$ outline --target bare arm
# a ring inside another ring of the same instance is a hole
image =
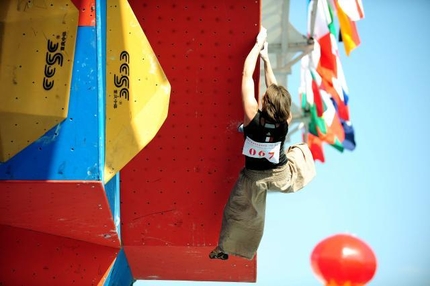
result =
[[[260,52],[260,56],[262,59],[264,63],[265,78],[266,88],[272,84],[277,84],[277,81],[275,76],[273,72],[268,53],[268,43],[266,42],[265,41],[263,49]]]
[[[242,76],[242,97],[244,113],[244,126],[248,125],[258,111],[258,105],[257,101],[255,97],[254,84],[253,76],[256,66],[260,51],[263,47],[263,43],[265,42],[267,35],[267,30],[262,27],[260,32],[257,37],[257,40],[253,47],[246,58],[244,64]]]

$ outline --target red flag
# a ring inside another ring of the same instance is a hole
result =
[[[315,161],[318,160],[322,162],[323,164],[325,161],[325,159],[322,145],[322,141],[316,136],[310,133],[307,133],[307,143],[309,147],[312,154],[313,158]]]

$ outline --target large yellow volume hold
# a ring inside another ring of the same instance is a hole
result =
[[[1,0],[0,5],[0,162],[5,162],[39,138],[46,132],[67,117],[72,70],[78,22],[79,12],[70,0],[35,1]]]
[[[104,181],[107,182],[152,140],[164,122],[167,116],[171,88],[162,68],[132,9],[126,0],[114,0],[108,2],[107,14],[106,81],[106,151]]]

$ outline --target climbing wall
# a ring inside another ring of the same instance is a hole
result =
[[[12,128],[2,130],[0,141],[8,143],[13,147],[20,146],[13,154],[6,147],[0,169],[0,275],[0,285],[92,285],[112,281],[124,281],[123,286],[132,283],[131,273],[121,247],[119,220],[119,177],[117,173],[107,182],[103,181],[104,175],[103,171],[105,154],[105,95],[103,81],[105,74],[102,52],[105,47],[100,14],[106,8],[102,1],[80,0],[67,1],[17,0],[6,0],[1,2],[1,7],[8,7],[9,11],[1,9],[0,16],[2,29],[1,54],[1,100],[19,89],[19,93],[5,100],[14,104],[0,105],[0,128],[10,120]],[[19,108],[40,113],[25,121],[15,121],[20,113]],[[13,85],[4,85],[3,80],[10,84],[10,73],[2,70],[16,66]],[[25,30],[25,34],[8,32],[9,23]],[[61,109],[61,116],[48,122],[39,118],[51,118],[51,113]],[[20,46],[13,55],[7,54],[9,45]],[[39,126],[38,135],[26,136]],[[69,74],[62,72],[62,68],[68,69]],[[47,84],[43,88],[44,76]],[[63,23],[70,24],[66,29]],[[61,32],[53,33],[58,28]],[[9,56],[5,62],[4,55]]]
[[[215,261],[208,259],[208,254],[216,244],[221,223],[223,207],[243,163],[241,153],[242,135],[236,131],[243,117],[240,92],[242,70],[244,59],[253,45],[260,26],[260,1],[180,1],[176,0],[156,1],[129,0],[129,2],[171,85],[171,97],[167,119],[154,139],[121,171],[121,229],[124,248],[134,277],[140,279],[239,281],[256,281],[256,260],[250,261],[233,257],[227,261]]]
[[[103,103],[97,89],[98,81],[97,58],[96,48],[97,44],[95,21],[94,1],[86,0],[77,0],[74,4],[71,0],[67,7],[73,11],[78,11],[75,7],[79,7],[79,22],[75,22],[76,38],[76,43],[73,43],[74,54],[71,81],[66,92],[70,94],[67,104],[68,108],[66,119],[49,128],[45,125],[44,132],[33,142],[28,142],[28,146],[12,157],[0,164],[0,179],[6,180],[97,180],[102,176],[99,165],[103,164],[104,150],[99,147],[100,139],[99,134],[103,128],[100,124],[100,117],[104,117]],[[36,9],[45,11],[44,5],[50,6],[49,1],[28,1],[28,5]],[[27,105],[31,108],[37,100],[29,91],[25,94],[28,100]],[[17,136],[27,130],[19,128],[8,132],[11,136]],[[39,70],[43,79],[44,65],[43,61],[35,70]],[[21,46],[22,50],[15,57],[18,62],[22,54],[26,55],[26,50]],[[19,0],[9,0],[10,6],[15,7]],[[59,7],[52,1],[53,7],[61,10],[65,7]],[[46,32],[42,29],[36,32],[42,35]],[[60,97],[64,95],[59,90],[57,96]],[[32,46],[26,46],[27,50],[33,50]],[[45,51],[39,56],[45,59]],[[26,24],[31,28],[30,19]],[[44,108],[45,112],[49,112],[49,108]],[[35,125],[39,125],[36,120]],[[45,38],[42,37],[45,44]]]
[[[0,284],[53,285],[130,285],[135,279],[242,281],[256,281],[256,261],[232,257],[227,261],[216,261],[208,259],[208,253],[216,246],[224,205],[243,163],[241,154],[242,135],[236,131],[243,118],[240,94],[240,87],[243,62],[254,42],[260,26],[260,1],[208,1],[66,0],[56,1],[34,0],[26,1],[4,0],[1,7],[12,7],[20,19],[24,19],[23,13],[36,9],[47,24],[37,29],[31,16],[22,26],[40,36],[59,23],[45,19],[49,15],[40,11],[57,11],[64,19],[74,16],[75,43],[69,47],[67,61],[72,75],[64,75],[65,81],[54,80],[61,88],[53,98],[60,100],[63,105],[38,106],[30,95],[34,84],[30,83],[18,97],[28,97],[27,109],[34,106],[46,116],[54,106],[62,111],[58,117],[44,125],[38,135],[28,138],[20,123],[1,135],[0,140],[15,148],[16,139],[2,135],[16,136],[25,144],[12,152],[4,149],[0,164],[0,247],[1,259]],[[46,61],[45,51],[38,53],[34,44],[22,45],[12,64],[28,68],[26,58],[20,58],[29,50]],[[5,77],[3,71],[0,75],[10,84],[16,79],[33,81],[33,77]],[[14,41],[27,40],[27,31],[24,37],[20,33],[11,34]],[[2,24],[10,20],[5,9],[0,9]],[[38,58],[35,62],[43,72],[46,63]],[[1,105],[7,110],[2,114],[10,119],[10,109]],[[52,66],[46,69],[49,76],[53,70]]]

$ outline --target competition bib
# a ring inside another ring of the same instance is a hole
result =
[[[243,148],[242,153],[243,155],[254,158],[264,158],[271,162],[275,164],[279,163],[279,159],[281,142],[269,143],[262,143],[254,141],[247,136]]]

